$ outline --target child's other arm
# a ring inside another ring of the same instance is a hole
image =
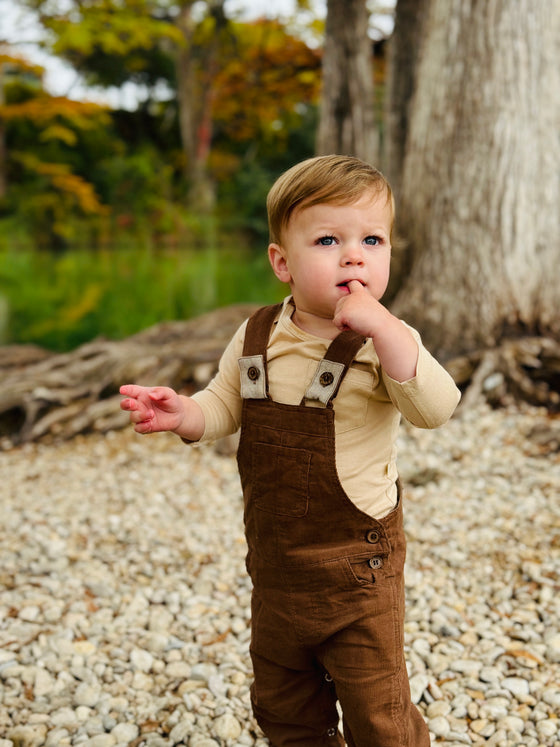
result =
[[[419,353],[418,344],[408,328],[384,306],[366,291],[358,281],[351,281],[348,286],[351,292],[339,301],[335,311],[334,322],[339,329],[350,329],[372,339],[382,368],[391,378],[398,382],[407,381],[415,377]]]
[[[169,431],[188,441],[198,441],[203,435],[205,428],[205,419],[201,407],[191,398],[177,394],[173,389],[166,387],[147,387],[135,385],[125,385],[120,388],[120,393],[126,398],[121,401],[121,409],[128,412],[135,431],[142,434]]]

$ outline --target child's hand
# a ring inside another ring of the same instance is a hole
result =
[[[372,340],[381,365],[389,376],[399,382],[410,380],[415,376],[418,357],[418,346],[409,329],[365,289],[360,282],[353,280],[348,285],[350,293],[338,300],[333,320],[339,330],[350,329]]]
[[[184,417],[184,409],[180,397],[173,389],[166,387],[147,387],[135,385],[125,385],[120,388],[120,393],[126,397],[120,403],[120,408],[130,413],[130,421],[134,426],[134,430],[139,433],[144,434],[165,431],[174,431],[180,427]]]
[[[349,293],[340,299],[336,306],[333,321],[338,329],[343,330],[350,329],[367,337],[374,337],[379,326],[383,324],[383,319],[391,313],[369,293],[359,281],[353,280],[348,283]]]

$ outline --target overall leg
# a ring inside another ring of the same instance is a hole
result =
[[[383,589],[376,589],[369,604],[363,606],[363,616],[331,638],[321,651],[321,661],[333,678],[343,714],[344,733],[348,747],[429,747],[430,741],[428,729],[420,713],[412,703],[403,651],[403,626],[404,606],[399,582],[383,584]]]
[[[251,700],[255,718],[273,747],[343,747],[344,741],[338,730],[339,715],[336,706],[336,693],[333,685],[318,662],[295,640],[289,625],[254,596],[253,601],[253,623],[251,654],[255,678],[251,690]]]

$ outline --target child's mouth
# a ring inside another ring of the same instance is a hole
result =
[[[346,288],[350,289],[349,288],[349,283],[353,281],[351,280],[347,280],[337,284],[337,287]],[[363,281],[359,280],[355,280],[360,283],[363,287],[365,287],[365,283]]]

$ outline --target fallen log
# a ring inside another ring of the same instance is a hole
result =
[[[257,307],[253,305],[237,305],[216,310],[192,320],[161,323],[121,341],[98,340],[82,345],[72,352],[55,354],[30,346],[0,347],[0,370],[2,377],[0,392],[0,446],[5,449],[24,442],[47,438],[68,439],[78,434],[93,431],[103,432],[124,427],[128,422],[128,415],[120,410],[119,387],[125,383],[170,386],[181,392],[190,393],[205,386],[215,372],[223,350],[242,321]]]

